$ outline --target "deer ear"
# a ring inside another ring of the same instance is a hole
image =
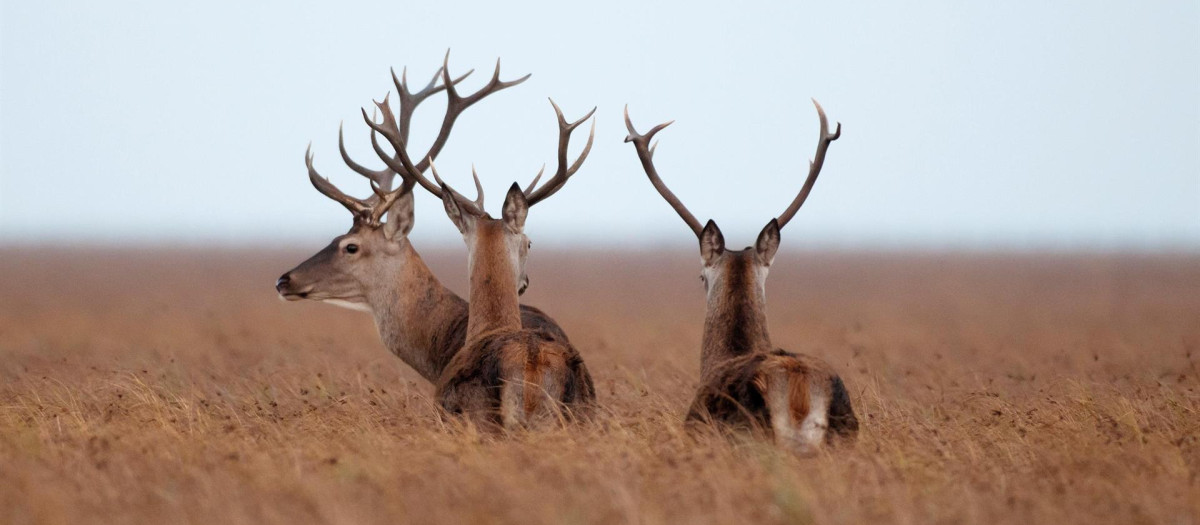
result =
[[[518,184],[514,182],[508,191],[505,200],[502,211],[502,216],[505,223],[509,228],[516,232],[522,232],[528,212],[529,207],[524,194]]]
[[[700,240],[700,249],[703,263],[707,266],[711,265],[723,253],[725,244],[722,233],[714,221],[710,219],[701,233]]]
[[[455,198],[453,190],[444,184],[441,187],[443,205],[448,216],[460,232],[464,234],[468,233],[473,227],[475,218],[472,214],[464,212]]]
[[[384,233],[386,238],[390,240],[396,240],[398,237],[407,236],[411,230],[414,224],[414,199],[412,191],[409,191],[404,193],[396,199],[387,212],[388,219],[384,226]]]
[[[780,233],[780,228],[777,219],[772,219],[763,229],[756,240],[755,247],[758,257],[766,266],[770,266],[776,254],[779,247],[781,238]]]

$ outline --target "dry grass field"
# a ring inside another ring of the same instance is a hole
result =
[[[13,523],[687,523],[1198,523],[1200,513],[1200,258],[1182,256],[781,253],[768,283],[771,329],[777,346],[822,356],[842,371],[863,425],[858,442],[811,458],[794,458],[754,441],[686,431],[681,419],[697,379],[703,300],[697,256],[689,249],[604,256],[534,251],[528,302],[546,309],[564,326],[592,369],[604,413],[588,425],[496,438],[440,421],[429,386],[382,347],[367,315],[325,305],[280,302],[272,289],[274,279],[308,253],[229,251],[25,251],[9,248],[0,252],[0,522]],[[461,249],[425,257],[452,288],[463,292],[464,270]]]

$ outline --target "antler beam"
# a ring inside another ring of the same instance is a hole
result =
[[[840,137],[841,131],[841,125],[839,121],[833,134],[829,132],[828,121],[823,109],[816,100],[812,99],[818,113],[821,129],[815,156],[810,162],[809,174],[802,188],[796,197],[778,218],[780,228],[784,227],[793,217],[806,200],[814,185],[823,165],[829,145]]]
[[[657,133],[675,121],[670,121],[653,127],[644,135],[637,132],[630,119],[627,104],[624,113],[625,122],[629,135],[625,138],[625,142],[632,142],[635,147],[643,168],[651,182],[660,194],[664,198],[691,229],[697,237],[700,237],[704,227],[663,182],[659,176],[653,162],[653,155],[658,142],[652,144],[650,142]]]

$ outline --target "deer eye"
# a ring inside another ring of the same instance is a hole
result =
[[[345,252],[351,254],[357,253],[359,249],[359,245],[351,243],[353,244],[347,244],[344,248]]]

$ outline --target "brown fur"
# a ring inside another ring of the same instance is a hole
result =
[[[517,304],[517,285],[508,260],[501,254],[486,253],[488,250],[497,251],[503,250],[504,236],[504,225],[500,221],[481,219],[475,235],[477,246],[488,247],[475,255],[474,266],[471,270],[469,286],[469,306],[471,313],[467,339],[478,339],[488,332],[499,329],[520,328],[519,311],[512,306]]]
[[[500,416],[502,389],[508,384],[519,382],[524,386],[523,409],[527,417],[538,410],[545,399],[539,388],[542,376],[549,373],[557,384],[564,385],[561,393],[555,400],[560,406],[554,408],[568,418],[584,415],[595,398],[594,385],[581,357],[573,347],[555,340],[551,334],[537,330],[519,330],[484,338],[462,349],[453,359],[438,382],[438,399],[444,409],[451,414],[467,416],[480,426],[502,427]]]
[[[724,422],[737,426],[758,425],[769,431],[770,414],[765,397],[775,372],[783,371],[789,378],[789,397],[793,417],[798,421],[807,416],[809,409],[809,379],[815,379],[819,382],[834,377],[824,362],[813,357],[777,349],[768,353],[755,353],[726,360],[715,366],[701,378],[702,385],[689,411],[688,418]]]
[[[771,409],[768,399],[772,388],[779,388],[775,381],[786,380],[786,397],[791,423],[797,427],[809,416],[815,395],[830,401],[828,410],[829,432],[825,433],[826,442],[834,436],[854,437],[858,425],[842,382],[827,363],[815,357],[772,348],[766,324],[766,306],[755,275],[757,261],[753,248],[741,251],[722,253],[718,262],[721,282],[709,297],[701,359],[701,385],[687,415],[687,420],[719,423],[727,427],[746,429],[773,434]]]
[[[506,410],[520,409],[522,422],[529,422],[531,417],[543,411],[568,418],[588,412],[595,396],[592,380],[578,352],[567,343],[542,330],[523,327],[519,319],[516,276],[507,252],[506,226],[502,221],[478,217],[473,236],[468,329],[464,349],[455,355],[438,381],[438,397],[444,409],[453,414],[463,414],[482,426],[502,426],[510,429],[517,422],[506,420]],[[520,389],[520,407],[503,407],[505,388]]]

